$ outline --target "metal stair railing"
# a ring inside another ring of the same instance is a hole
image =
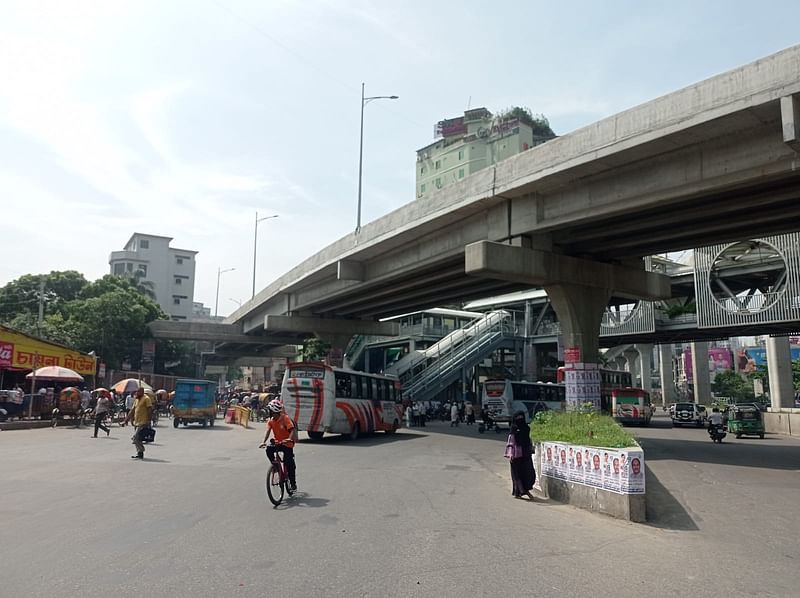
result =
[[[357,362],[363,351],[366,346],[367,339],[366,335],[356,335],[352,337],[345,350],[345,356],[348,364],[353,364]]]
[[[422,401],[431,399],[435,394],[444,389],[460,377],[462,369],[468,369],[476,365],[512,336],[509,327],[502,321],[493,326],[488,331],[468,337],[460,343],[447,345],[444,351],[429,355],[421,369],[415,368],[411,374],[401,378],[405,395],[413,399]]]
[[[433,345],[423,350],[413,351],[406,355],[386,369],[386,374],[395,375],[402,380],[407,378],[407,374],[418,369],[421,364],[424,368],[433,360],[438,359],[441,354],[456,350],[465,343],[469,343],[471,339],[490,332],[499,324],[505,321],[510,315],[507,311],[497,310],[490,313],[466,327],[453,331]]]

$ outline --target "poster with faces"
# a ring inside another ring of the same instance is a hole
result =
[[[643,451],[636,449],[627,449],[621,452],[623,456],[621,492],[631,494],[641,494],[645,493],[645,472]]]
[[[599,488],[618,493],[641,494],[645,492],[644,456],[642,449],[611,449],[587,447],[557,443],[544,442],[541,446],[541,475]]]

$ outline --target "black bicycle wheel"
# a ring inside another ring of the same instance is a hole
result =
[[[273,505],[278,506],[283,500],[285,489],[283,480],[281,478],[281,473],[279,467],[274,464],[268,469],[266,480],[266,489],[269,499]]]

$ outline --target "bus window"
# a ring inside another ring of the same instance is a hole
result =
[[[369,379],[370,385],[370,393],[369,397],[372,401],[372,399],[376,399],[378,397],[377,384],[377,380],[373,379]]]
[[[337,397],[346,398],[352,398],[352,381],[350,375],[342,372],[335,372],[336,394]]]

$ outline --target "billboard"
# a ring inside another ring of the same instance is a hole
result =
[[[733,360],[730,349],[723,347],[713,347],[708,349],[708,364],[710,381],[713,383],[717,373],[727,371],[734,369]],[[692,353],[691,348],[686,348],[683,353],[683,360],[687,383],[693,384],[693,376]]]
[[[737,350],[736,357],[736,370],[747,374],[755,372],[758,366],[763,366],[767,365],[766,347],[745,347]],[[793,361],[800,359],[800,347],[795,346],[790,348],[792,362]]]

